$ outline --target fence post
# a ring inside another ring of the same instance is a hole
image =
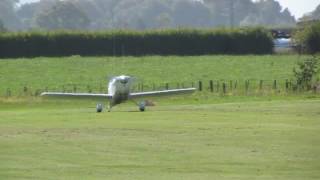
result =
[[[170,89],[169,88],[169,83],[165,83],[167,84],[164,86],[166,86],[166,90]]]
[[[209,83],[210,85],[210,91],[213,92],[214,86],[213,85],[213,81],[211,79]]]
[[[237,89],[238,81],[236,79],[234,86],[235,91]]]
[[[300,82],[297,80],[296,83],[296,91],[299,92],[301,88]]]
[[[28,90],[28,89],[25,85],[23,88],[23,92],[26,97]]]
[[[274,80],[273,86],[273,90],[274,88],[276,91],[277,87],[277,80]]]
[[[234,81],[230,80],[230,91],[234,90],[233,89],[233,82]]]
[[[92,89],[91,89],[90,85],[87,85],[87,87],[88,93],[92,93]]]
[[[11,91],[10,88],[7,88],[6,92],[6,96],[9,97],[11,97],[12,93],[11,95]]]
[[[227,83],[223,82],[223,94],[225,95],[227,92],[226,88],[226,84]]]
[[[99,85],[99,92],[102,93],[103,93],[103,87],[101,83]]]
[[[263,88],[263,80],[260,80],[259,84],[259,88],[261,92]]]
[[[286,91],[288,91],[289,87],[289,82],[287,78],[285,83]]]
[[[73,85],[73,92],[76,93],[77,91],[77,86],[75,85]]]
[[[249,87],[249,80],[245,80],[245,87],[246,95],[248,93]]]
[[[202,92],[202,81],[199,81],[198,85],[199,83],[199,87],[198,87],[200,92],[201,90]]]
[[[292,80],[289,81],[289,87],[291,91],[292,89]]]

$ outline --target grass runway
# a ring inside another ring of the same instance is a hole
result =
[[[0,67],[0,179],[147,179],[291,179],[320,179],[319,171],[320,167],[320,96],[309,92],[272,92],[267,94],[261,93],[222,95],[218,93],[199,92],[186,97],[154,98],[155,107],[148,107],[146,112],[140,113],[134,105],[129,103],[115,107],[111,113],[95,113],[96,100],[47,100],[32,96],[28,93],[45,88],[61,90],[62,85],[69,91],[75,83],[78,87],[77,92],[87,92],[89,86],[97,90],[101,84],[105,87],[107,76],[126,74],[134,76],[146,84],[176,83],[215,80],[263,80],[267,81],[293,79],[293,69],[296,63],[308,57],[293,55],[271,55],[269,56],[224,56],[164,57],[157,56],[137,57],[82,57],[18,59],[1,59]],[[8,88],[12,93],[11,97],[6,94]],[[28,92],[24,94],[24,87],[28,87]]]
[[[92,102],[34,102],[0,102],[0,179],[291,179],[319,179],[320,159],[320,102],[318,98],[312,99],[300,98],[288,100],[284,98],[279,100],[269,101],[265,100],[227,103],[201,103],[197,104],[191,103],[180,104],[173,101],[163,105],[151,107],[144,113],[136,112],[137,108],[127,104],[116,107],[113,112],[97,114]]]

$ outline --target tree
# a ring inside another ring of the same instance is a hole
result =
[[[320,5],[318,5],[316,9],[313,11],[312,15],[314,19],[320,19]]]
[[[273,25],[277,26],[282,25],[294,25],[295,23],[295,19],[287,8],[283,11],[281,6],[278,1],[272,0],[263,0],[257,2],[257,12],[259,12],[258,16],[259,18],[260,24],[267,25]]]
[[[0,32],[2,32],[6,31],[6,29],[1,19],[0,20]]]
[[[16,15],[15,12],[15,7],[19,0],[0,0],[0,16],[2,20],[4,25],[10,30],[16,30],[20,28],[20,24],[19,20]]]
[[[215,26],[227,26],[234,23],[230,20],[233,15],[232,16],[233,9],[234,1],[230,0],[204,0],[204,3],[209,7],[210,7],[212,14],[213,22]],[[230,6],[231,4],[232,6],[232,7]]]
[[[16,14],[19,19],[20,19],[22,28],[26,30],[31,29],[36,27],[35,19],[37,16],[39,14],[44,11],[46,11],[55,5],[59,0],[42,0],[37,2],[27,3],[22,5],[16,10]]]
[[[46,10],[44,10],[38,14],[37,15],[35,19],[36,24],[41,28],[49,30],[60,29],[83,29],[87,28],[90,23],[90,21],[86,14],[75,6],[72,2],[68,1],[58,1],[50,8]]]
[[[274,0],[261,0],[257,1],[245,0],[204,0],[205,4],[210,7],[214,21],[214,24],[218,26],[233,26],[246,25],[244,26],[253,25],[269,25],[273,26],[286,25],[295,25],[295,18],[291,14],[288,9],[282,10],[282,8],[278,2]]]
[[[35,27],[40,27],[46,29],[95,29],[120,28],[141,29],[164,28],[169,28],[181,26],[190,27],[207,27],[224,26],[257,25],[269,25],[274,26],[295,24],[295,20],[287,8],[283,10],[279,3],[274,0],[261,0],[257,1],[247,0],[43,0],[36,2],[23,5],[15,10],[13,3],[10,8],[0,9],[0,15],[4,13],[7,9],[11,9],[11,16],[14,17],[15,11],[22,24],[24,29],[31,29]],[[7,21],[6,17],[3,21],[5,26],[9,27],[8,23],[12,23],[15,21]],[[16,2],[16,0],[0,0],[0,4],[4,2]]]
[[[318,5],[314,11],[308,14],[303,16],[300,20],[301,21],[317,20],[320,20],[320,5]]]
[[[234,0],[233,11],[234,11],[233,14],[233,22],[235,26],[239,26],[244,19],[249,15],[256,14],[255,4],[250,0],[236,0],[235,2]]]
[[[157,24],[158,28],[167,28],[171,27],[172,23],[172,21],[171,16],[167,13],[162,13],[156,17],[156,19],[155,23]]]
[[[161,1],[155,0],[148,0],[143,4],[143,8],[141,12],[141,16],[142,16],[146,25],[146,28],[164,28],[171,27],[172,25],[171,9],[170,9],[169,5]]]
[[[114,24],[114,18],[115,10],[114,10],[116,6],[122,0],[92,0],[88,1],[82,0],[72,0],[72,1],[79,9],[85,13],[90,20],[90,24],[89,28],[92,29],[98,29],[113,28]]]
[[[178,1],[174,6],[173,14],[172,17],[176,26],[189,27],[208,27],[212,26],[210,14],[210,10],[206,7],[205,7],[203,3],[196,1]]]

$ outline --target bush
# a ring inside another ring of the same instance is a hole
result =
[[[294,74],[296,78],[297,82],[297,85],[301,87],[307,88],[307,90],[310,90],[312,86],[312,83],[314,79],[319,71],[318,64],[319,66],[319,60],[315,57],[311,57],[313,58],[306,59],[305,61],[301,62],[298,63],[298,69],[294,68]]]
[[[310,25],[308,25],[302,30],[297,32],[295,36],[295,40],[297,41],[298,45],[302,50],[303,52],[315,54],[313,53],[319,53],[320,51],[320,22],[318,22]]]
[[[146,55],[194,55],[217,54],[267,54],[272,53],[273,45],[272,38],[268,30],[257,28],[248,28],[246,29],[227,29],[205,30],[155,30],[142,32],[138,31],[120,31],[98,32],[70,32],[66,31],[52,32],[9,33],[4,33],[0,35],[0,58],[11,57],[25,57],[48,56],[68,56],[72,55],[91,56],[107,56],[116,55],[114,56],[127,55],[137,56]]]

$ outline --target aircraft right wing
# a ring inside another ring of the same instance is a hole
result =
[[[170,95],[180,94],[191,93],[193,92],[197,89],[195,88],[187,88],[185,89],[176,89],[168,90],[158,91],[142,92],[134,93],[130,93],[129,98],[135,98],[149,96],[153,96]]]
[[[76,97],[93,98],[106,98],[111,99],[112,97],[112,95],[108,94],[102,94],[86,93],[69,93],[53,92],[44,92],[40,94],[42,95],[41,96],[58,97]]]

